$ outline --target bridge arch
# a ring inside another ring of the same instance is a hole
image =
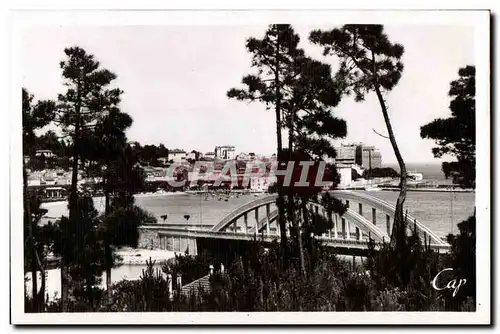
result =
[[[390,235],[392,226],[391,225],[395,215],[395,206],[385,201],[365,193],[352,191],[340,190],[329,191],[336,198],[350,204],[350,201],[358,204],[359,211],[360,215],[364,205],[372,208],[372,210],[383,212],[386,216],[386,230],[388,235]],[[411,230],[415,226],[418,233],[425,238],[429,237],[432,243],[437,245],[448,246],[448,243],[443,240],[434,232],[410,214],[406,215],[407,223],[407,228]]]
[[[357,192],[347,191],[331,191],[330,193],[336,198],[344,202],[350,204],[348,209],[341,217],[337,215],[330,218],[334,223],[334,227],[332,231],[328,231],[328,238],[336,238],[351,239],[350,224],[354,225],[355,231],[356,239],[362,240],[364,235],[369,235],[377,241],[390,240],[391,227],[390,225],[394,218],[395,210],[394,206],[384,201],[370,195]],[[270,194],[254,200],[238,208],[224,217],[224,218],[210,230],[213,232],[222,232],[231,227],[234,232],[238,231],[237,220],[243,217],[245,221],[244,232],[261,233],[265,228],[268,235],[270,232],[270,227],[274,222],[276,234],[280,233],[277,221],[278,214],[277,210],[270,211],[270,206],[276,203],[277,194]],[[418,232],[425,238],[430,237],[431,243],[442,248],[446,248],[450,246],[430,229],[412,216],[408,214],[408,229],[416,227]],[[381,229],[376,223],[376,211],[382,212],[386,218],[386,230]],[[255,210],[256,221],[250,228],[247,222],[247,215]],[[363,216],[363,206],[372,208],[372,221]],[[258,209],[266,206],[266,213],[264,218],[258,220]],[[357,210],[351,206],[351,202],[359,205]],[[314,203],[310,204],[318,209],[319,205]]]

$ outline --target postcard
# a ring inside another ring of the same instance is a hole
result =
[[[490,309],[490,11],[466,11],[243,11],[19,11],[11,13],[11,194],[11,320],[16,324],[490,324]]]

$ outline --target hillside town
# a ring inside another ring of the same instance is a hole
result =
[[[242,177],[248,168],[253,168],[251,164],[266,163],[266,172],[257,177],[251,177],[247,189],[252,191],[263,192],[275,181],[270,173],[271,165],[276,162],[276,154],[266,155],[253,152],[243,152],[237,153],[235,146],[231,145],[215,146],[213,151],[202,153],[196,150],[170,149],[164,149],[164,155],[155,157],[151,160],[141,159],[138,164],[144,173],[148,192],[179,191],[168,186],[169,177],[167,175],[170,166],[175,165],[178,172],[185,170],[190,175],[204,173],[195,166],[196,162],[206,162],[213,163],[214,168],[211,172],[200,178],[199,186],[205,185],[204,191],[220,177],[229,177],[225,175],[221,176],[221,172],[228,161],[236,162],[238,176]],[[397,174],[384,177],[371,177],[367,180],[362,176],[366,170],[382,169],[382,156],[377,148],[361,143],[353,143],[336,146],[337,157],[327,162],[334,164],[340,176],[339,187],[361,187],[391,181]],[[28,177],[28,187],[40,189],[45,201],[58,200],[67,197],[67,189],[71,183],[71,167],[65,169],[62,164],[58,163],[62,158],[49,149],[40,149],[35,151],[33,156],[24,156],[25,163],[33,167],[27,169]],[[100,195],[99,185],[101,181],[99,177],[93,177],[83,169],[78,172],[78,183],[88,188],[93,194]],[[130,147],[135,148],[141,146],[136,142],[131,142]],[[199,188],[190,184],[187,188]],[[226,186],[226,182],[222,182],[222,187]]]

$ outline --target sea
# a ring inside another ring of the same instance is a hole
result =
[[[437,182],[443,184],[451,184],[452,182],[451,178],[446,179],[442,171],[441,166],[441,162],[429,162],[425,163],[405,163],[407,172],[417,172],[423,174],[424,181],[431,182]],[[384,164],[383,167],[388,167],[392,168],[398,172],[400,172],[399,166],[396,162],[392,164]]]

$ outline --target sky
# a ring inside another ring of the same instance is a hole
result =
[[[251,55],[245,50],[245,40],[249,37],[262,37],[267,26],[187,26],[84,26],[38,27],[24,31],[22,42],[23,85],[38,99],[55,99],[58,93],[64,92],[59,62],[65,59],[64,48],[78,45],[94,55],[101,65],[117,74],[114,84],[124,91],[121,104],[122,111],[130,114],[134,121],[127,134],[130,141],[139,141],[142,145],[163,143],[166,147],[209,152],[219,145],[234,145],[237,152],[252,152],[269,155],[276,151],[275,115],[273,111],[268,111],[259,103],[247,103],[228,99],[225,92],[232,87],[239,87],[243,75],[254,72],[250,65]],[[437,118],[444,118],[450,116],[448,91],[450,82],[458,77],[458,68],[474,64],[474,29],[466,26],[434,25],[384,26],[391,41],[403,44],[405,51],[402,60],[405,66],[401,81],[387,96],[389,114],[401,153],[406,162],[437,163],[443,161],[434,158],[431,152],[434,141],[420,139],[420,127]],[[381,151],[383,164],[393,164],[396,160],[389,140],[378,135],[374,131],[386,135],[387,131],[375,94],[371,92],[361,104],[346,96],[332,111],[335,116],[347,121],[347,136],[334,144],[360,142],[375,146]],[[323,56],[319,47],[309,44],[307,38],[312,29],[331,29],[333,26],[293,26],[302,39],[300,45],[308,55],[331,64],[333,70],[338,65],[335,58]]]

